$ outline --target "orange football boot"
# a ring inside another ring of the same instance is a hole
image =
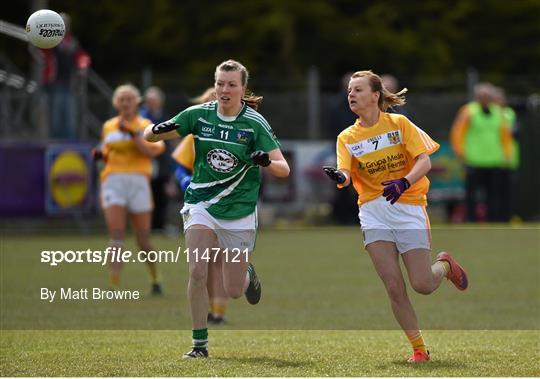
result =
[[[426,362],[430,360],[430,356],[429,351],[425,352],[421,350],[418,349],[414,350],[413,354],[407,361],[407,362],[412,364],[417,363]]]
[[[445,261],[449,263],[450,269],[446,276],[458,289],[462,291],[467,289],[468,285],[468,279],[467,275],[465,271],[449,253],[445,252],[442,252],[437,255],[437,261]]]

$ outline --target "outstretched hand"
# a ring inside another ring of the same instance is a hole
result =
[[[339,184],[343,184],[346,180],[347,179],[345,174],[341,171],[334,167],[330,166],[323,166],[323,170],[329,178],[333,180]]]
[[[158,124],[153,124],[152,129],[153,134],[161,134],[176,130],[179,126],[179,125],[169,120]]]

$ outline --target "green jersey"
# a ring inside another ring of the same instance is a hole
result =
[[[227,117],[217,114],[218,102],[212,101],[200,105],[196,105],[186,109],[170,120],[179,126],[176,130],[181,136],[193,134],[195,146],[195,157],[192,180],[185,194],[185,202],[189,204],[202,204],[213,217],[224,219],[237,219],[247,216],[255,211],[260,185],[260,171],[259,166],[253,164],[250,159],[250,154],[260,149],[266,152],[279,148],[280,144],[270,126],[263,116],[245,104],[239,114],[234,117]]]

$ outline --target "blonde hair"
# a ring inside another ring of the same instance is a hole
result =
[[[198,96],[194,98],[190,99],[191,103],[196,104],[200,104],[208,102],[216,99],[215,87],[208,87],[203,93]]]
[[[231,59],[223,62],[216,67],[215,76],[216,80],[218,71],[233,72],[240,72],[241,78],[242,86],[246,87],[246,92],[242,98],[242,99],[247,105],[256,110],[257,110],[261,103],[262,103],[263,97],[254,95],[253,92],[247,89],[247,85],[249,78],[249,73],[245,66],[239,62]]]
[[[389,108],[396,106],[401,106],[406,104],[406,101],[404,95],[408,90],[407,88],[404,88],[400,91],[396,93],[392,93],[384,86],[382,82],[381,77],[374,73],[370,70],[366,70],[362,71],[358,71],[352,74],[351,79],[364,77],[368,79],[368,82],[372,91],[375,92],[379,92],[380,94],[378,101],[378,106],[381,111],[385,111]]]
[[[112,97],[112,103],[115,108],[117,105],[117,101],[121,93],[127,92],[131,94],[135,97],[136,101],[138,105],[142,100],[140,92],[133,84],[129,83],[118,86],[115,90]]]

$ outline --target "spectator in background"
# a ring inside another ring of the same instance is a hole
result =
[[[116,88],[113,95],[113,104],[118,113],[117,116],[105,122],[103,126],[101,146],[93,155],[97,158],[103,158],[105,165],[100,174],[101,188],[100,198],[110,238],[109,246],[117,251],[124,246],[126,227],[126,216],[128,216],[132,224],[140,251],[148,252],[154,249],[150,242],[151,218],[153,203],[149,182],[151,171],[151,158],[163,153],[165,146],[163,142],[153,144],[145,141],[142,137],[142,133],[145,127],[151,124],[150,120],[142,118],[138,113],[138,107],[141,100],[140,94],[137,88],[130,84],[125,84]],[[109,262],[111,288],[117,288],[120,284],[120,275],[123,263],[118,260]],[[152,294],[161,294],[162,290],[159,280],[156,263],[147,262],[151,277],[152,285]]]
[[[467,220],[471,222],[477,221],[477,213],[480,202],[478,190],[482,190],[485,195],[487,210],[487,220],[491,222],[504,221],[501,210],[501,203],[505,202],[502,177],[502,167],[510,161],[511,147],[511,137],[510,130],[506,125],[506,120],[500,107],[493,102],[494,86],[488,83],[479,83],[474,87],[475,100],[463,106],[459,111],[451,129],[450,140],[455,154],[464,163],[466,171],[465,188]]]
[[[69,15],[61,12],[61,16],[64,21],[66,30],[64,38],[60,44],[54,48],[50,49],[40,49],[44,60],[43,83],[46,92],[48,96],[49,112],[49,137],[57,139],[67,139],[72,140],[77,138],[76,119],[76,101],[75,91],[77,75],[85,75],[91,61],[90,57],[80,46],[78,41],[71,32],[71,19]]]
[[[158,155],[153,161],[153,170],[151,180],[151,185],[154,202],[154,211],[152,215],[152,230],[160,232],[164,231],[166,220],[166,216],[168,200],[168,196],[166,188],[170,178],[173,165],[170,155],[171,147],[169,142],[165,141],[166,153]],[[165,100],[165,96],[160,88],[153,86],[145,90],[144,99],[144,103],[140,110],[140,115],[145,118],[150,120],[154,124],[158,124],[166,120],[163,109]]]
[[[520,152],[518,138],[518,125],[515,112],[511,107],[507,105],[507,100],[505,90],[499,87],[495,87],[493,95],[495,103],[501,108],[503,116],[509,129],[512,138],[510,160],[507,165],[502,168],[503,174],[502,178],[504,182],[503,187],[504,192],[502,197],[504,200],[501,205],[503,207],[502,216],[502,221],[509,221],[513,216],[517,214],[515,197],[517,193],[515,189],[519,187],[519,180],[518,173],[520,162]]]
[[[396,77],[390,74],[381,74],[381,80],[384,87],[391,93],[397,93],[399,89],[399,82]],[[388,113],[402,114],[403,115],[410,119],[411,118],[411,114],[407,105],[402,106],[388,109],[387,112]]]

